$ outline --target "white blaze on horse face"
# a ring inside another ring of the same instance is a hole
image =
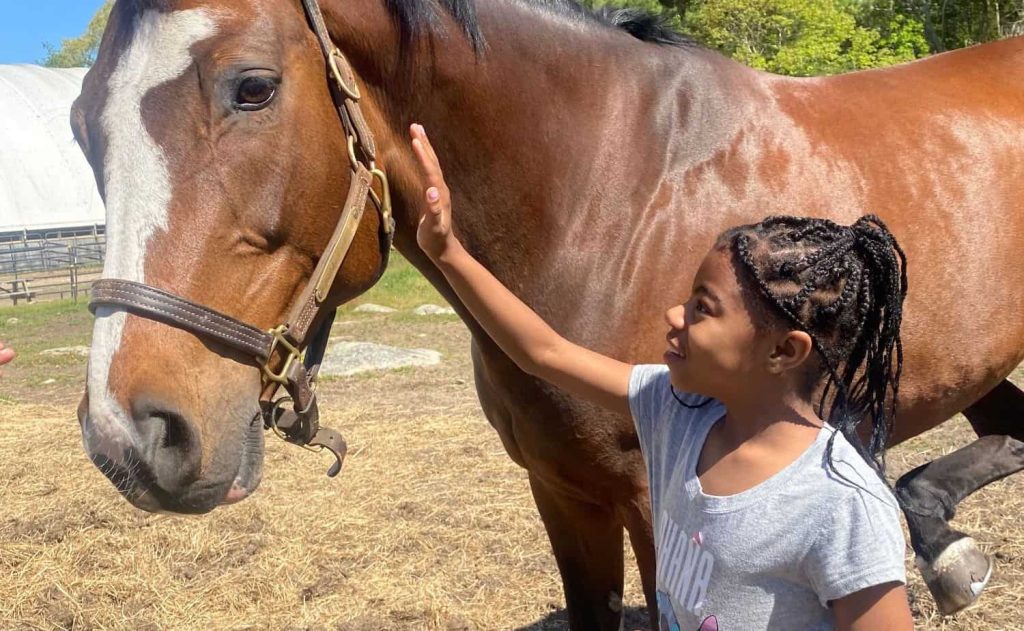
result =
[[[138,18],[130,47],[123,52],[115,70],[109,79],[107,99],[101,119],[107,142],[104,172],[106,196],[107,248],[103,277],[145,282],[146,247],[154,233],[167,228],[172,189],[166,156],[147,130],[142,111],[143,98],[153,89],[183,75],[193,63],[190,47],[214,35],[217,29],[213,13],[202,8],[168,13],[148,9]],[[102,308],[97,310],[88,373],[90,436],[85,436],[87,448],[98,449],[114,461],[120,460],[124,447],[129,446],[135,433],[133,424],[110,390],[108,380],[113,358],[120,345],[126,316],[124,312]]]

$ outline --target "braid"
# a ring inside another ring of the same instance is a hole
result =
[[[867,215],[848,227],[829,220],[797,217],[771,217],[758,224],[736,228],[723,234],[718,243],[731,247],[736,260],[755,290],[778,316],[809,335],[821,362],[824,381],[816,411],[838,430],[882,476],[885,469],[884,451],[892,430],[903,360],[900,330],[903,303],[907,290],[906,256],[884,223],[875,215]],[[865,446],[858,429],[865,419],[871,423],[870,439]],[[832,458],[834,435],[827,446],[827,458],[832,471],[836,473]]]

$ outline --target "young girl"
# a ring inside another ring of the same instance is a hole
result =
[[[451,230],[450,199],[440,166],[422,126],[410,130],[426,184],[427,209],[419,224],[417,239],[477,321],[520,368],[571,393],[633,417],[649,473],[656,540],[658,605],[662,631],[786,629],[911,629],[912,621],[905,592],[904,545],[896,503],[879,474],[902,362],[899,329],[906,284],[903,253],[880,220],[867,216],[848,228],[823,220],[783,217],[733,229],[721,235],[698,269],[688,301],[668,311],[666,365],[632,366],[582,348],[561,337],[466,252]],[[872,422],[870,446],[863,447],[856,430],[862,417]],[[812,401],[830,401],[827,425],[818,416],[826,411]]]

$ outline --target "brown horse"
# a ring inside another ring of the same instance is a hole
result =
[[[991,565],[970,539],[946,525],[958,501],[981,486],[1024,467],[1024,394],[1005,379],[1024,356],[1024,157],[1024,82],[1014,81],[1024,63],[1024,39],[1003,41],[888,69],[815,79],[792,79],[756,72],[695,45],[635,14],[591,15],[567,0],[325,0],[329,32],[355,67],[369,125],[377,132],[380,161],[391,174],[397,224],[395,244],[448,298],[470,326],[480,403],[513,460],[525,467],[563,579],[572,629],[618,629],[621,616],[623,527],[630,532],[653,618],[655,559],[645,472],[631,422],[575,400],[519,371],[473,322],[414,242],[420,186],[405,134],[409,122],[421,121],[432,134],[453,188],[458,233],[475,256],[569,339],[628,362],[657,361],[664,344],[660,313],[686,294],[695,266],[721,229],[776,213],[828,215],[846,223],[867,212],[881,214],[908,252],[911,289],[905,314],[906,369],[894,442],[905,441],[964,410],[982,439],[907,476],[898,485],[921,566],[943,610],[952,611],[977,598]],[[351,173],[321,54],[298,0],[119,0],[73,116],[76,136],[90,160],[107,204],[109,252],[104,276],[145,282],[265,328],[278,323],[305,283],[335,227]],[[97,317],[81,423],[87,452],[132,503],[150,510],[202,512],[252,493],[260,478],[263,429],[253,421],[261,376],[229,349],[154,321],[102,307]],[[382,265],[377,214],[367,212],[334,288],[335,303],[353,297],[374,282]]]

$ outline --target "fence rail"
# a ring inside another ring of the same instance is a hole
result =
[[[23,301],[28,303],[40,300],[69,298],[76,301],[90,293],[93,282],[100,277],[105,251],[105,235],[95,232],[85,235],[31,238],[0,242],[0,303],[10,300],[16,305]]]

